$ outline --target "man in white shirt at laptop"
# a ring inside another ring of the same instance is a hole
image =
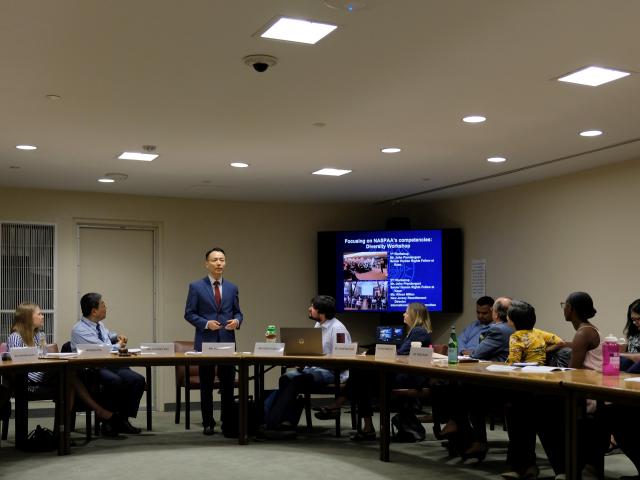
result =
[[[301,410],[296,403],[297,395],[313,388],[327,385],[334,382],[334,372],[320,367],[300,367],[288,372],[280,377],[278,390],[267,402],[265,423],[267,431],[283,428],[295,428],[300,418]],[[331,354],[338,335],[341,343],[351,344],[351,337],[346,327],[335,317],[336,303],[334,297],[323,295],[318,295],[312,299],[309,309],[309,318],[316,321],[315,328],[322,328],[322,334],[323,354]],[[349,371],[342,371],[340,377],[341,382],[345,382]]]

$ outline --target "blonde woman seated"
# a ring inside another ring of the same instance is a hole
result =
[[[44,324],[44,316],[39,306],[33,303],[23,302],[16,309],[11,333],[8,338],[7,343],[9,349],[17,347],[33,347],[45,342],[45,334],[41,330]],[[74,375],[70,379],[71,388],[68,393],[67,404],[69,413],[72,409],[76,393],[89,408],[96,412],[97,417],[104,421],[103,426],[103,434],[107,436],[114,436],[118,434],[111,421],[114,416],[113,412],[104,408],[93,399],[83,383]],[[45,372],[28,372],[28,390],[34,391],[41,387],[55,389],[55,376]]]
[[[363,429],[350,438],[355,441],[376,440],[376,434],[372,419],[373,411],[371,399],[376,396],[379,390],[378,381],[378,376],[377,372],[355,370],[351,371],[344,390],[344,396],[338,398],[334,404],[324,408],[315,414],[316,418],[323,419],[335,418],[340,412],[340,407],[349,399],[356,400],[358,411],[363,421]],[[431,346],[432,341],[431,334],[432,328],[428,310],[424,304],[415,302],[408,305],[403,316],[405,324],[408,330],[407,335],[397,350],[397,355],[409,355],[412,342],[420,342],[423,347]],[[420,376],[408,374],[396,374],[391,382],[390,389],[399,388],[420,388],[426,383],[426,379]]]

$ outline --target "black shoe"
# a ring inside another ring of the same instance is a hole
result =
[[[207,436],[210,436],[214,435],[214,426],[205,426],[203,432],[203,434]]]
[[[119,433],[116,425],[112,417],[111,419],[102,421],[101,428],[101,432],[103,436],[108,437],[117,437]]]
[[[331,409],[324,407],[314,414],[315,418],[322,420],[327,420],[336,419],[339,417],[340,413],[340,409]]]
[[[140,434],[142,430],[139,428],[135,427],[129,422],[127,418],[122,418],[121,420],[120,418],[119,430],[121,433],[128,434]]]
[[[350,440],[358,442],[365,441],[375,441],[376,439],[376,432],[374,431],[370,431],[368,432],[358,432],[352,436],[351,435]]]

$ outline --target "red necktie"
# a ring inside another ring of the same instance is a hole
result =
[[[220,307],[221,302],[221,298],[220,287],[219,288],[220,282],[218,281],[214,281],[214,294],[216,306]]]

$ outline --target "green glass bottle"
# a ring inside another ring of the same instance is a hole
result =
[[[458,364],[458,342],[456,334],[455,326],[452,326],[450,335],[448,343],[448,364],[453,365]]]

